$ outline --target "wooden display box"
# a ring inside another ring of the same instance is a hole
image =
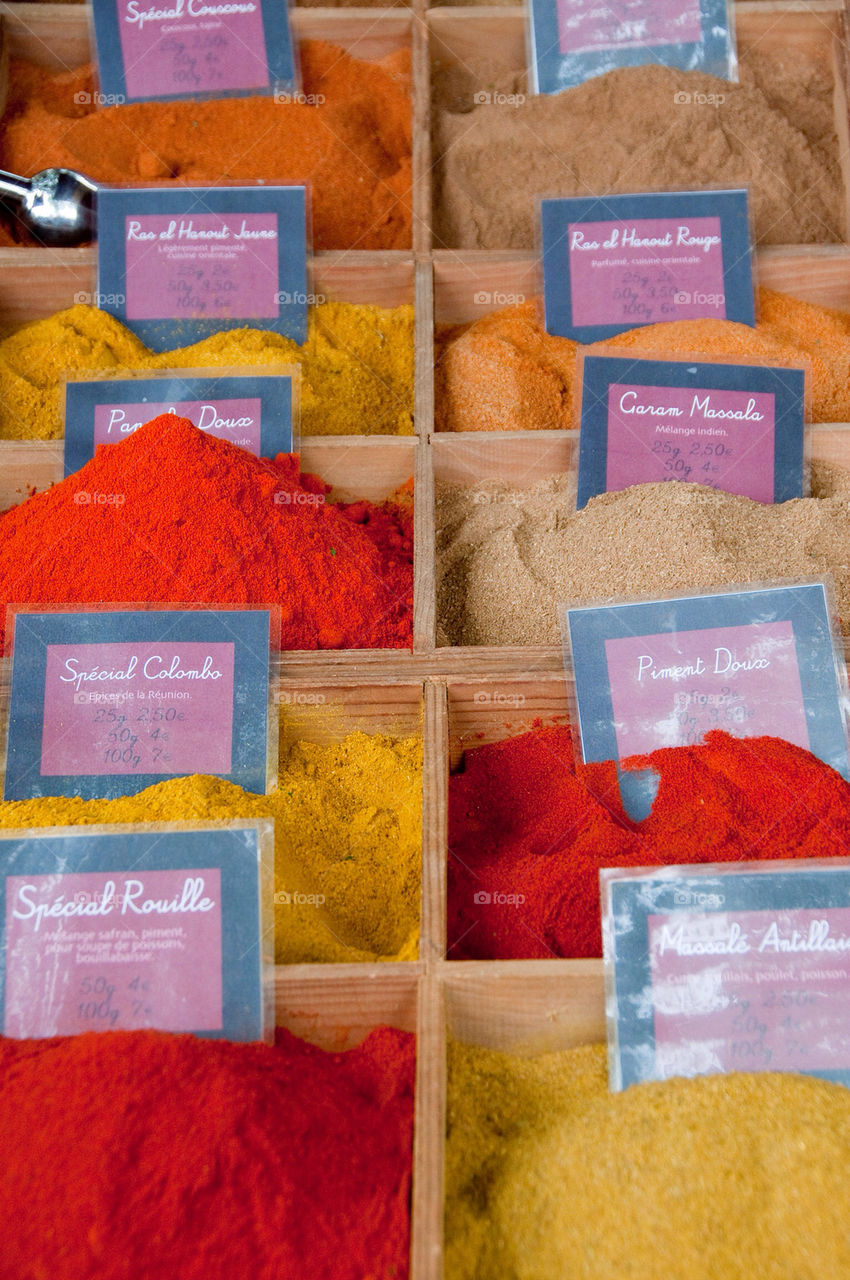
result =
[[[850,241],[850,121],[847,98],[848,72],[847,16],[844,0],[806,0],[802,4],[777,0],[744,0],[733,7],[739,57],[750,49],[785,57],[790,50],[826,54],[833,73],[834,89],[834,112],[845,201],[843,221],[844,241]],[[510,74],[526,71],[526,13],[523,7],[433,8],[427,12],[430,64],[468,65],[482,59]],[[432,166],[439,162],[439,155],[431,151]]]

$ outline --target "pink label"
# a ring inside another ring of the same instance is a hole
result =
[[[234,662],[234,643],[163,642],[159,643],[114,643],[47,646],[41,771],[44,776],[230,773],[232,757]]]
[[[809,740],[792,622],[782,621],[605,640],[605,646],[619,759],[661,748],[696,744],[710,729],[721,729],[737,737],[774,735],[808,750]]]
[[[155,1028],[166,1031],[211,1031],[223,1028],[221,890],[219,869],[60,874],[7,877],[5,1035],[20,1038],[75,1034],[89,1030]]]
[[[696,217],[689,220],[666,219],[639,219],[626,222],[586,222],[569,224],[569,261],[573,323],[580,326],[619,325],[625,328],[665,321],[706,317],[722,319],[726,316],[720,217]]]
[[[276,214],[193,214],[174,218],[164,215],[143,215],[125,218],[126,252],[126,317],[129,321],[140,320],[240,318],[277,318],[279,311],[278,219]]]
[[[202,430],[224,439],[259,456],[261,445],[261,399],[225,399],[214,402],[194,401],[130,404],[103,404],[95,407],[94,424],[94,448],[101,444],[118,442],[155,417],[168,413],[187,418]]]
[[[850,1049],[850,1009],[847,998],[850,981],[850,907],[737,912],[682,912],[648,916],[657,1066],[660,1076],[689,1075],[714,1071],[790,1070],[813,1071],[846,1068]]]
[[[557,0],[560,54],[641,46],[670,45],[699,42],[702,37],[699,0],[606,0],[605,4],[589,4],[582,0]]]
[[[232,90],[267,87],[270,83],[260,0],[241,0],[234,4],[208,4],[195,0],[167,0],[162,6],[150,5],[141,0],[118,0],[120,38],[127,92],[130,99],[211,93],[223,94]]]
[[[691,481],[771,504],[774,497],[774,437],[775,395],[764,393],[613,384],[609,386],[606,489],[619,490],[634,484],[671,480]]]

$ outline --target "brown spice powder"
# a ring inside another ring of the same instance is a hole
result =
[[[826,43],[822,54],[789,50],[780,57],[747,49],[742,53],[739,85],[697,72],[684,72],[653,65],[615,70],[557,95],[511,97],[526,94],[525,75],[490,63],[435,68],[435,153],[438,157],[434,242],[438,247],[535,249],[537,242],[537,202],[540,196],[571,196],[647,190],[749,187],[756,238],[762,244],[831,242],[843,239],[844,202],[834,117],[834,83]],[[475,93],[492,89],[508,96],[506,101],[476,102]]]
[[[482,481],[475,489],[437,485],[437,572],[439,643],[458,645],[549,645],[559,643],[557,604],[693,590],[752,582],[833,575],[842,630],[850,635],[850,476],[833,467],[825,473],[813,467],[812,490],[817,496],[770,506],[691,483],[654,483],[596,496],[579,513],[574,510],[574,477],[558,474],[524,491],[494,480]],[[830,497],[819,497],[822,474]]]

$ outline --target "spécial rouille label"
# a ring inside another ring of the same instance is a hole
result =
[[[615,1090],[641,1081],[719,1072],[768,1070],[805,1072],[850,1084],[850,1012],[847,1000],[850,965],[850,864],[844,858],[818,863],[765,862],[753,865],[604,870],[601,874],[611,1085]]]
[[[176,375],[164,378],[128,379],[101,379],[65,383],[65,475],[77,471],[91,459],[99,445],[119,443],[152,418],[169,412],[188,419],[203,431],[248,450],[256,456],[269,457],[293,451],[293,385],[291,376],[278,374],[241,376],[189,377]]]
[[[296,71],[286,0],[133,0],[94,0],[93,9],[100,91],[95,95],[95,105],[116,105],[137,101],[270,92],[274,87],[283,93],[295,89]]]
[[[680,480],[704,485],[772,504],[803,496],[805,377],[803,370],[728,364],[649,360],[631,357],[586,355],[582,363],[580,449],[577,504],[580,510],[595,494],[622,489],[634,484]]]
[[[262,855],[268,856],[273,824],[259,822],[192,830],[141,827],[115,830],[55,829],[28,834],[4,833],[0,839],[0,943],[3,1034],[18,1038],[77,1034],[84,1031],[146,1028],[249,1040],[263,1036],[261,913]]]
[[[98,301],[154,349],[161,350],[187,344],[239,323],[274,330],[300,343],[306,339],[307,309],[307,219],[305,187],[249,187],[136,189],[102,189],[98,195]]]
[[[169,777],[199,773],[215,774],[255,792],[265,792],[267,782],[270,614],[266,609],[178,611],[167,610],[18,613],[15,618],[7,760],[4,794],[6,800],[52,795],[77,795],[87,798],[134,794]]]
[[[743,191],[688,192],[542,200],[541,205],[546,330],[586,344],[636,327],[668,321],[709,317],[755,324],[747,193]]]
[[[834,646],[826,588],[821,582],[749,589],[595,607],[561,607],[566,662],[574,671],[581,755],[585,761],[621,760],[661,748],[698,744],[710,729],[720,729],[738,738],[773,734],[808,750],[850,779],[841,679]],[[655,795],[655,775],[620,770],[622,800],[632,817],[643,818]]]
[[[577,0],[530,0],[529,41],[530,80],[536,93],[555,93],[620,67],[656,64],[688,70],[696,70],[727,79],[733,78],[736,65],[735,45],[726,0],[614,0],[603,5]],[[685,109],[693,103],[718,107],[724,102],[722,93],[682,91],[672,96],[671,109]]]

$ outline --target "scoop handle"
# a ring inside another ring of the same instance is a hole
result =
[[[31,196],[31,186],[29,180],[8,172],[0,170],[0,197],[11,197],[24,202]]]

